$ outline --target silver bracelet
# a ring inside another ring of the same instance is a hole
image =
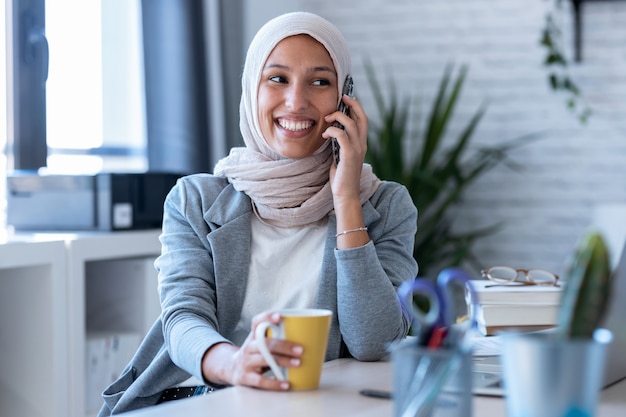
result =
[[[340,232],[336,234],[336,237],[350,233],[355,232],[366,231],[369,229],[366,227],[358,227],[360,228],[351,229]]]

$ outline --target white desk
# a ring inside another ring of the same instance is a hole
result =
[[[171,402],[124,414],[129,417],[169,417],[174,416],[197,417],[211,415],[235,417],[241,416],[270,417],[295,416],[304,417],[354,416],[365,417],[381,417],[393,415],[393,403],[389,400],[364,397],[357,392],[365,388],[390,390],[392,380],[390,362],[364,363],[346,359],[340,359],[326,364],[322,376],[320,390],[301,392],[271,392],[242,387],[228,388],[205,396]],[[626,379],[603,391],[596,417],[623,417],[626,413]],[[482,397],[474,396],[474,417],[506,417],[505,403],[502,398]]]

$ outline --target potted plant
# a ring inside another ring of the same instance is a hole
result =
[[[564,287],[555,332],[513,332],[503,335],[503,352],[502,357],[504,384],[506,391],[508,414],[512,416],[532,415],[537,417],[560,416],[590,416],[594,415],[602,380],[607,346],[612,342],[611,330],[599,328],[610,298],[612,279],[608,252],[601,234],[592,231],[585,235],[572,255],[564,275]]]
[[[380,178],[399,182],[406,186],[419,212],[414,256],[420,267],[420,275],[434,274],[443,267],[459,266],[467,260],[480,267],[472,251],[475,241],[494,232],[500,225],[494,224],[459,233],[453,229],[452,209],[458,205],[469,186],[490,169],[503,162],[513,168],[519,167],[506,158],[509,152],[535,135],[530,135],[492,146],[471,147],[470,143],[476,128],[486,111],[486,106],[481,105],[455,139],[449,143],[446,133],[465,80],[468,69],[467,65],[462,65],[454,76],[454,65],[449,64],[445,68],[436,96],[426,117],[422,117],[411,97],[399,97],[393,79],[389,79],[388,98],[384,95],[371,64],[366,61],[365,68],[378,112],[378,118],[370,117],[370,129],[368,139],[368,152],[366,159]]]

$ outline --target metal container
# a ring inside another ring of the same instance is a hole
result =
[[[395,347],[392,353],[394,417],[472,417],[472,356],[471,351],[445,348],[437,349],[431,349],[417,345],[413,340]]]
[[[595,413],[602,382],[607,345],[612,341],[612,333],[606,329],[597,329],[592,339],[564,340],[557,338],[554,333],[503,333],[503,351],[502,360],[505,391],[508,417],[592,417]]]

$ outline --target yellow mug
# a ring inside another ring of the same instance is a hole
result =
[[[276,311],[281,315],[282,319],[278,325],[268,322],[262,322],[257,326],[255,335],[259,343],[259,350],[267,362],[275,377],[280,380],[289,380],[292,390],[308,390],[318,388],[327,347],[332,311],[324,309],[285,309]],[[279,367],[266,345],[266,336],[287,340],[303,345],[303,353],[301,357],[301,366],[294,368],[287,368]]]

